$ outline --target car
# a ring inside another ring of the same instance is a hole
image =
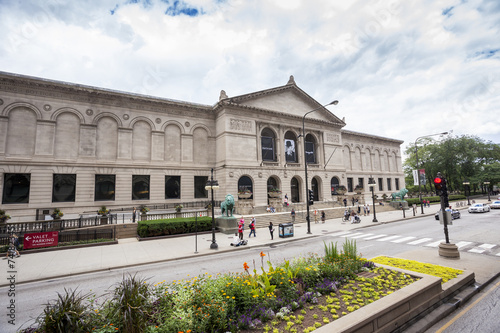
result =
[[[451,213],[452,219],[459,219],[461,215],[459,211],[455,209],[452,209]],[[437,220],[439,220],[439,216],[441,211],[441,208],[437,213],[436,211],[435,218]]]
[[[490,210],[490,206],[486,204],[480,203],[476,203],[474,204],[468,208],[468,212],[470,213],[477,212],[489,212]]]
[[[495,201],[489,205],[491,209],[500,209],[500,200],[497,200]]]

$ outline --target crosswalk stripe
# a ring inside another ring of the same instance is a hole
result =
[[[356,236],[361,236],[365,234],[363,233],[355,233],[353,234],[347,235],[346,237],[352,238],[356,238]]]
[[[439,241],[437,241],[426,245],[424,246],[431,247],[438,247],[440,243],[444,242],[441,240]]]
[[[394,236],[390,236],[380,239],[376,240],[379,241],[386,241],[402,237],[398,235]]]
[[[374,235],[372,234],[363,234],[359,235],[351,237],[352,238],[363,238],[367,236]]]
[[[500,253],[497,253],[496,256],[500,256]]]
[[[393,240],[390,242],[396,243],[400,243],[408,241],[417,237],[408,236],[410,237],[404,237],[400,239]]]
[[[349,231],[339,231],[341,232],[337,232],[329,235],[333,237],[338,236],[349,234],[352,232]]]
[[[409,243],[407,244],[411,245],[415,245],[430,241],[433,239],[431,238],[421,238],[423,239],[419,239]]]
[[[491,249],[497,245],[494,244],[483,244],[478,247],[486,249]]]
[[[378,238],[384,237],[388,235],[383,234],[381,235],[377,235],[365,238],[365,240],[372,240]]]
[[[472,242],[460,241],[462,242],[459,242],[455,244],[457,247],[459,249],[465,246],[472,244]]]
[[[485,249],[475,248],[468,250],[468,252],[477,253],[482,253],[486,250]]]

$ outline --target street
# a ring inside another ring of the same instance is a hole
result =
[[[364,258],[371,258],[379,255],[398,256],[404,257],[410,254],[414,256],[415,250],[420,250],[419,255],[426,253],[437,256],[437,246],[444,238],[443,226],[431,216],[380,225],[370,225],[372,216],[363,217],[359,228],[347,231],[325,232],[315,237],[295,241],[250,248],[231,252],[225,252],[212,255],[145,265],[123,269],[115,269],[103,272],[85,274],[16,285],[16,307],[17,315],[16,322],[26,327],[43,311],[43,305],[57,297],[57,293],[64,293],[64,289],[77,289],[84,293],[90,293],[100,296],[107,292],[126,274],[135,274],[149,278],[152,283],[163,281],[170,282],[174,280],[184,279],[203,274],[212,274],[243,271],[243,262],[247,262],[252,270],[254,265],[260,267],[260,250],[266,254],[266,260],[281,262],[285,259],[291,259],[311,253],[324,254],[324,243],[335,242],[341,245],[346,238],[356,240],[358,251]],[[461,253],[471,256],[480,256],[492,261],[498,261],[500,250],[499,238],[500,228],[498,222],[500,211],[481,214],[469,214],[462,209],[462,218],[453,221],[453,225],[449,226],[450,241],[456,243]],[[13,332],[12,328],[2,319],[1,332]],[[8,287],[0,288],[1,295],[6,295]],[[298,224],[296,228],[306,228],[306,224]],[[423,258],[410,258],[424,261]]]

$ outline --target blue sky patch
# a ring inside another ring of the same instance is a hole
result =
[[[450,7],[446,9],[443,10],[442,13],[443,16],[451,17],[453,14],[451,12],[454,8],[454,6],[453,6],[451,7]]]
[[[169,5],[169,6],[165,12],[166,15],[175,16],[181,15],[196,16],[203,14],[202,11],[201,11],[196,8],[192,7],[188,4],[183,1],[176,0],[172,2],[167,0],[168,1],[163,1]]]

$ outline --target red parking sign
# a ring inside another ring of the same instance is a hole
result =
[[[24,249],[37,248],[53,246],[58,246],[58,232],[56,231],[54,232],[49,232],[35,233],[25,234],[23,244]]]

